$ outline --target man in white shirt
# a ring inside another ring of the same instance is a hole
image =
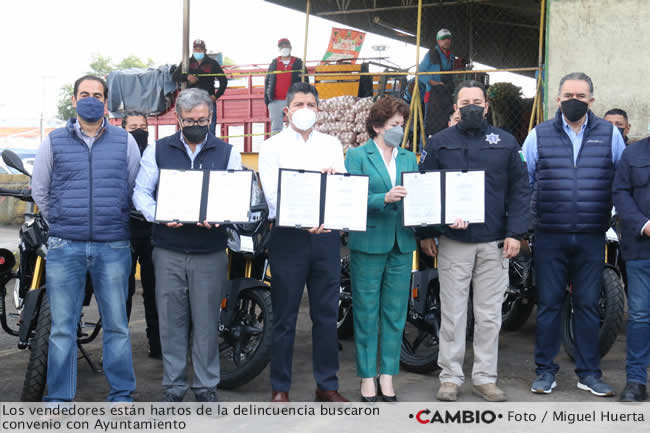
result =
[[[316,401],[342,402],[348,401],[338,393],[338,348],[336,327],[340,284],[340,242],[339,233],[326,230],[321,226],[309,230],[276,226],[273,230],[269,247],[269,254],[272,277],[273,337],[271,368],[272,402],[285,402],[289,400],[293,351],[297,317],[305,284],[309,292],[310,314],[312,320],[313,362],[314,375],[317,385],[315,396]],[[343,153],[341,144],[337,138],[313,130],[318,108],[318,93],[314,87],[306,83],[295,83],[289,88],[285,110],[291,126],[263,143],[260,154],[259,172],[269,209],[269,218],[274,219],[276,214],[279,168],[313,170],[328,173],[345,172]]]

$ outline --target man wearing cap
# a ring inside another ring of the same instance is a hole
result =
[[[223,95],[227,87],[228,81],[223,70],[218,62],[206,54],[206,46],[204,41],[200,39],[196,39],[193,43],[193,53],[189,60],[188,74],[182,74],[182,64],[177,68],[173,75],[174,82],[187,82],[187,88],[199,88],[207,91],[213,101],[212,114],[212,118],[209,127],[209,131],[214,135],[216,130],[216,100]],[[219,88],[215,89],[215,78],[219,79]],[[198,76],[204,74],[216,74],[208,76]]]
[[[280,132],[283,128],[284,107],[286,107],[286,97],[289,87],[295,83],[301,81],[301,73],[303,70],[303,64],[301,59],[291,55],[291,44],[288,39],[283,38],[278,41],[278,57],[274,58],[270,64],[268,69],[268,73],[265,78],[265,92],[264,96],[271,120],[271,132],[274,133]]]
[[[453,102],[451,93],[454,87],[451,75],[420,75],[419,79],[422,84],[426,84],[426,89],[424,98],[425,108],[425,127],[427,136],[434,134],[447,127],[448,118],[448,114],[452,109]],[[448,29],[443,28],[437,32],[435,45],[425,56],[419,66],[419,72],[430,72],[451,71],[453,68],[455,57],[451,52],[452,34]]]

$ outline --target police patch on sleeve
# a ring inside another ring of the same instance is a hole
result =
[[[494,133],[491,133],[486,135],[486,140],[488,144],[496,144],[501,141],[500,136]]]
[[[427,154],[426,150],[423,149],[421,152],[420,161],[419,161],[420,163],[424,162],[425,158],[426,158]]]

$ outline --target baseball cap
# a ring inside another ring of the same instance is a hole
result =
[[[451,38],[452,36],[451,32],[447,29],[443,28],[444,29],[440,29],[437,33],[436,39],[439,40],[441,40],[447,38]]]
[[[282,45],[283,44],[288,44],[290,47],[291,45],[290,41],[286,38],[281,38],[278,42],[278,46]]]
[[[206,48],[205,43],[204,41],[200,39],[196,39],[195,41],[194,39],[193,46],[195,48],[201,48],[205,49]]]

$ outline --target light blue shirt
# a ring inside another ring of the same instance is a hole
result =
[[[140,161],[140,168],[135,183],[135,187],[133,195],[133,203],[137,210],[141,212],[147,221],[154,222],[156,205],[155,193],[159,177],[159,169],[156,162],[155,143],[147,146]],[[203,142],[197,145],[193,153],[187,144],[181,132],[180,137],[188,156],[191,161],[191,168],[202,168],[200,167],[194,167],[194,161],[207,141],[207,135]],[[241,170],[241,156],[239,152],[231,150],[227,169]]]
[[[536,128],[531,130],[524,142],[523,147],[524,156],[528,167],[529,181],[531,186],[534,185],[535,179],[536,165],[538,158],[538,152],[536,132]],[[574,166],[576,165],[578,156],[581,148],[585,130],[588,120],[588,115],[578,134],[570,127],[562,115],[563,129],[572,143],[574,162]],[[612,126],[613,130],[612,141],[612,161],[615,166],[620,159],[625,146],[624,140],[616,126]]]

